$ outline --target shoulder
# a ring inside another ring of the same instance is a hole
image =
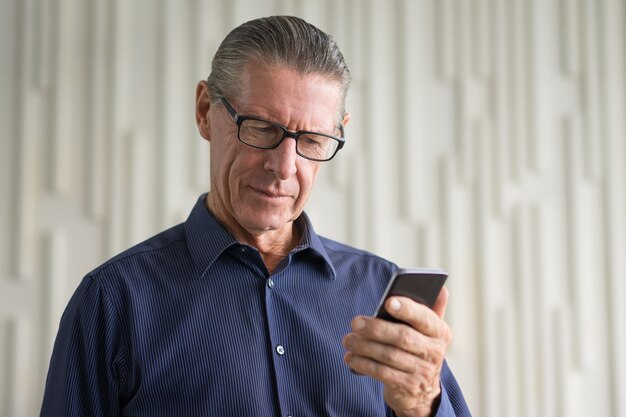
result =
[[[390,276],[391,272],[397,269],[397,265],[391,261],[366,250],[362,249],[321,236],[318,236],[327,253],[336,268],[347,268],[351,270],[363,271],[368,273],[378,275],[380,272],[384,276]]]
[[[86,278],[93,281],[106,281],[107,277],[131,275],[132,276],[143,275],[148,270],[183,261],[187,258],[188,251],[185,240],[184,222],[171,228],[161,232],[133,246],[114,256],[88,273]]]
[[[157,291],[163,292],[164,285],[179,274],[189,275],[190,266],[191,262],[185,239],[184,224],[180,224],[157,234],[111,258],[85,275],[75,292],[70,304],[76,304],[79,308],[96,309],[99,302],[111,306],[112,310],[106,309],[106,311],[113,312],[117,315],[123,315],[126,308],[150,297]]]
[[[372,258],[378,260],[382,262],[391,262],[383,258],[366,250],[357,248],[353,246],[330,239],[320,235],[318,235],[321,242],[324,247],[327,251],[346,256],[354,256],[368,258]]]

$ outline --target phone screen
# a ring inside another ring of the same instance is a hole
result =
[[[426,305],[432,309],[443,285],[446,280],[448,275],[445,271],[438,269],[398,269],[392,277],[380,301],[375,313],[375,317],[395,322],[400,322],[388,313],[384,307],[384,303],[387,298],[391,296],[405,296],[415,301]]]

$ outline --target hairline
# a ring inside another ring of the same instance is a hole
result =
[[[211,100],[213,104],[219,102],[221,98],[232,99],[240,95],[243,91],[241,87],[243,78],[245,71],[253,72],[261,70],[262,71],[274,69],[285,69],[302,76],[311,75],[320,77],[337,89],[338,93],[337,120],[338,125],[343,124],[343,120],[345,116],[345,104],[347,93],[347,88],[338,77],[334,77],[330,74],[322,71],[310,71],[302,70],[295,65],[281,60],[269,59],[258,56],[250,56],[243,64],[237,72],[236,76],[237,82],[234,91],[226,92],[223,94],[218,94],[213,98],[214,92],[211,92]]]

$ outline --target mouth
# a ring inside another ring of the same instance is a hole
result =
[[[257,188],[250,186],[249,188],[256,194],[264,198],[272,200],[278,200],[288,198],[293,198],[290,194],[276,190],[272,190]]]

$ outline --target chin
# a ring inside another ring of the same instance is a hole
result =
[[[251,216],[244,217],[246,221],[242,223],[246,229],[260,231],[260,232],[276,230],[280,229],[292,221],[293,217],[290,215],[275,215],[277,214],[262,215],[259,213],[255,213]]]

